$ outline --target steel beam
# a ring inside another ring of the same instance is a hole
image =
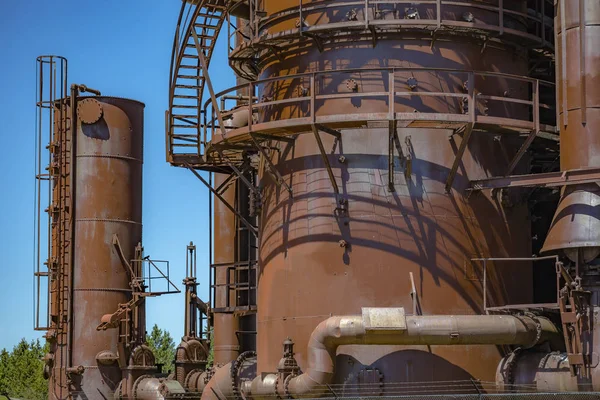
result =
[[[580,169],[545,173],[509,176],[470,181],[470,187],[466,191],[477,191],[487,189],[519,187],[556,187],[588,183],[596,183],[600,181],[600,166],[594,168]]]
[[[190,164],[185,161],[183,163],[185,167],[189,169],[209,190],[211,192],[232,212],[235,214],[254,235],[256,237],[258,237],[258,229],[254,226],[232,206],[196,171]]]
[[[333,136],[337,138],[338,140],[341,139],[341,132],[337,130],[333,129],[321,124],[315,124],[318,130],[320,130]]]
[[[320,151],[321,156],[326,167],[332,186],[337,198],[339,195],[339,188],[336,181],[335,176],[334,176],[326,153],[316,124],[312,124],[312,129]]]
[[[505,175],[510,175],[514,170],[525,153],[525,152],[529,147],[539,132],[533,130],[528,136],[518,151],[513,158],[509,166]]]

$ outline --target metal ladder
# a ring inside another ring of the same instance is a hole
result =
[[[70,286],[71,274],[72,234],[71,157],[70,119],[68,109],[67,72],[67,61],[64,57],[48,55],[37,57],[36,146],[36,210],[35,219],[36,235],[34,239],[35,247],[34,278],[35,291],[34,330],[47,331],[46,338],[53,344],[51,348],[54,355],[52,378],[55,398],[62,399],[68,397],[68,384],[65,373],[69,363],[70,351],[68,347],[70,342],[69,316],[71,299]],[[42,229],[46,229],[47,248],[41,249]],[[47,298],[43,299],[43,291],[47,292]],[[42,312],[44,302],[46,303],[45,312]]]

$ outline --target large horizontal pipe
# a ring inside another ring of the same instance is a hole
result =
[[[517,345],[527,348],[546,341],[557,342],[561,340],[560,333],[548,319],[541,317],[493,315],[429,316],[404,316],[403,309],[385,308],[363,310],[363,316],[345,316],[331,317],[319,324],[312,333],[308,346],[308,365],[304,373],[289,380],[287,385],[276,384],[272,376],[258,377],[253,381],[250,391],[254,399],[271,396],[276,393],[281,396],[291,396],[295,398],[321,396],[328,392],[327,385],[331,382],[334,372],[337,346],[352,344],[375,345]]]

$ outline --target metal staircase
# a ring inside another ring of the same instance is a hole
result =
[[[166,117],[167,143],[167,161],[175,165],[182,165],[183,161],[196,166],[204,163],[204,152],[206,144],[211,139],[207,137],[206,119],[203,113],[202,101],[207,74],[203,68],[196,45],[194,35],[198,38],[207,67],[210,62],[217,38],[226,16],[227,0],[198,0],[194,2],[183,2],[174,39],[170,74],[169,107]]]

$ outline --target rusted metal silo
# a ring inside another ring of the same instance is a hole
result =
[[[112,397],[124,375],[118,361],[128,363],[130,344],[144,342],[144,327],[139,327],[139,321],[144,321],[142,306],[134,315],[133,323],[130,314],[125,322],[118,313],[133,299],[133,289],[142,272],[134,262],[141,255],[142,220],[143,103],[133,100],[103,96],[85,97],[78,96],[79,90],[96,92],[81,85],[72,85],[71,97],[53,100],[51,106],[55,116],[50,145],[50,172],[53,186],[49,225],[52,233],[49,256],[50,312],[51,320],[46,337],[50,343],[50,351],[46,359],[51,399],[62,399],[70,397],[91,399]],[[105,315],[111,316],[117,312],[117,329],[99,329]]]
[[[144,104],[133,100],[108,97],[93,97],[78,99],[75,177],[75,231],[73,292],[72,365],[76,367],[83,366],[84,372],[73,382],[81,392],[80,397],[95,397],[99,391],[109,398],[121,379],[121,371],[118,365],[103,366],[97,356],[102,352],[109,352],[116,355],[124,351],[118,347],[119,339],[119,330],[96,331],[96,328],[105,314],[112,314],[131,299],[131,278],[113,244],[116,234],[126,262],[135,259],[135,249],[142,239],[142,173],[143,151],[143,116]],[[92,319],[98,324],[90,324]]]

